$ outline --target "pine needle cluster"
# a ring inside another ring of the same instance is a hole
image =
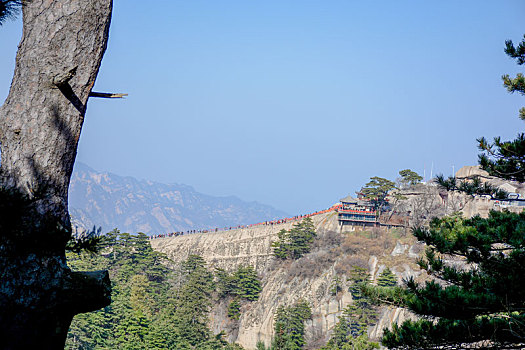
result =
[[[20,12],[23,2],[22,0],[0,0],[0,25],[1,25],[7,20],[16,18]]]
[[[465,180],[459,180],[453,176],[446,178],[441,174],[438,174],[435,179],[439,188],[447,191],[460,192],[472,196],[478,195],[479,196],[489,196],[493,199],[503,199],[507,198],[508,194],[507,192],[501,189],[486,182],[482,183],[479,177],[475,177],[471,179]]]
[[[516,139],[508,141],[502,141],[500,137],[496,137],[492,143],[487,141],[484,137],[478,139],[478,147],[483,152],[479,156],[479,163],[483,169],[487,171],[492,175],[502,178],[521,182],[525,182],[525,135],[521,132]],[[525,34],[522,40],[516,47],[511,40],[505,41],[505,53],[511,58],[516,60],[517,64],[521,65],[525,64]],[[503,75],[502,78],[504,86],[511,93],[516,92],[521,95],[525,95],[525,77],[522,73],[518,73],[514,79],[507,75]],[[525,106],[519,110],[519,117],[525,121]]]

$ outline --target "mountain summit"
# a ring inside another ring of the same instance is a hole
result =
[[[84,164],[77,162],[71,179],[69,191],[69,209],[74,227],[85,229],[101,226],[104,232],[116,228],[129,233],[142,232],[149,234],[156,234],[180,231],[220,228],[243,225],[285,217],[287,214],[270,206],[254,202],[246,202],[234,196],[218,197],[203,194],[196,191],[190,186],[179,184],[166,184],[126,177],[104,172],[98,172]]]

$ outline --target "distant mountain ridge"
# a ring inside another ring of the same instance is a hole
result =
[[[246,202],[234,196],[218,197],[203,194],[196,191],[190,186],[179,184],[166,184],[126,177],[104,172],[98,172],[84,164],[77,162],[71,179],[69,194],[69,209],[74,227],[89,229],[95,226],[102,227],[103,232],[117,228],[123,232],[155,234],[180,231],[220,228],[254,223],[286,217],[286,213],[270,206],[254,202]]]

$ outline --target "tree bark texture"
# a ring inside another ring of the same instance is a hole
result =
[[[1,155],[0,178],[2,192],[0,198],[0,305],[0,348],[13,349],[41,348],[46,349],[62,348],[72,318],[76,313],[94,310],[109,304],[110,286],[106,271],[86,273],[71,272],[65,263],[65,246],[71,234],[67,202],[68,188],[88,99],[96,78],[107,43],[113,0],[27,0],[23,7],[23,35],[18,49],[15,72],[8,97],[0,110],[0,145]]]

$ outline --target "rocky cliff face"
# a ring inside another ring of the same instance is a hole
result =
[[[192,229],[209,229],[234,225],[243,225],[287,216],[285,213],[268,206],[254,202],[245,202],[235,197],[214,197],[199,193],[189,186],[177,184],[170,185],[120,176],[108,173],[100,173],[81,163],[77,163],[71,181],[69,192],[69,208],[74,226],[84,229],[90,229],[94,226],[101,226],[105,232],[118,227],[122,232],[154,234],[161,234]]]
[[[372,281],[388,266],[395,272],[399,279],[410,276],[421,276],[414,261],[422,249],[410,235],[404,236],[403,230],[384,232],[374,229],[366,234],[360,231],[344,232],[338,224],[336,214],[332,212],[312,217],[319,236],[311,253],[296,261],[277,261],[272,254],[271,242],[277,240],[277,232],[282,229],[290,229],[293,223],[274,225],[265,225],[249,228],[205,234],[194,234],[177,237],[156,239],[151,241],[153,248],[167,254],[169,258],[177,262],[186,259],[189,254],[199,254],[205,259],[211,268],[220,267],[230,271],[241,265],[249,264],[254,266],[262,280],[263,289],[258,301],[245,304],[242,308],[242,317],[234,323],[227,318],[225,310],[226,305],[217,305],[211,315],[212,328],[217,332],[227,330],[230,341],[236,342],[248,349],[254,349],[259,339],[269,345],[273,334],[273,320],[275,311],[279,305],[290,305],[302,298],[307,300],[312,307],[313,317],[307,324],[307,341],[311,348],[318,347],[327,340],[344,307],[353,301],[348,289],[349,285],[347,278],[353,265],[368,267]],[[369,330],[370,336],[377,339],[380,335],[383,327],[390,325],[392,321],[401,321],[408,317],[407,313],[398,309],[382,308],[380,312],[381,316],[377,325]],[[343,283],[343,292],[333,295],[330,290],[336,275]]]
[[[438,186],[434,181],[425,184],[421,183],[395,191],[397,195],[401,195],[402,200],[393,195],[389,197],[393,214],[400,214],[402,218],[410,217],[408,222],[410,227],[428,224],[429,220],[434,217],[440,217],[460,211],[464,217],[472,217],[476,215],[486,218],[491,210],[506,210],[519,213],[525,208],[525,203],[520,200],[492,200],[487,196],[472,196],[456,191],[448,192]],[[525,198],[525,184],[514,181],[505,180],[491,176],[478,166],[463,166],[455,175],[458,181],[468,181],[478,177],[481,183],[486,183],[509,193],[512,198]]]

